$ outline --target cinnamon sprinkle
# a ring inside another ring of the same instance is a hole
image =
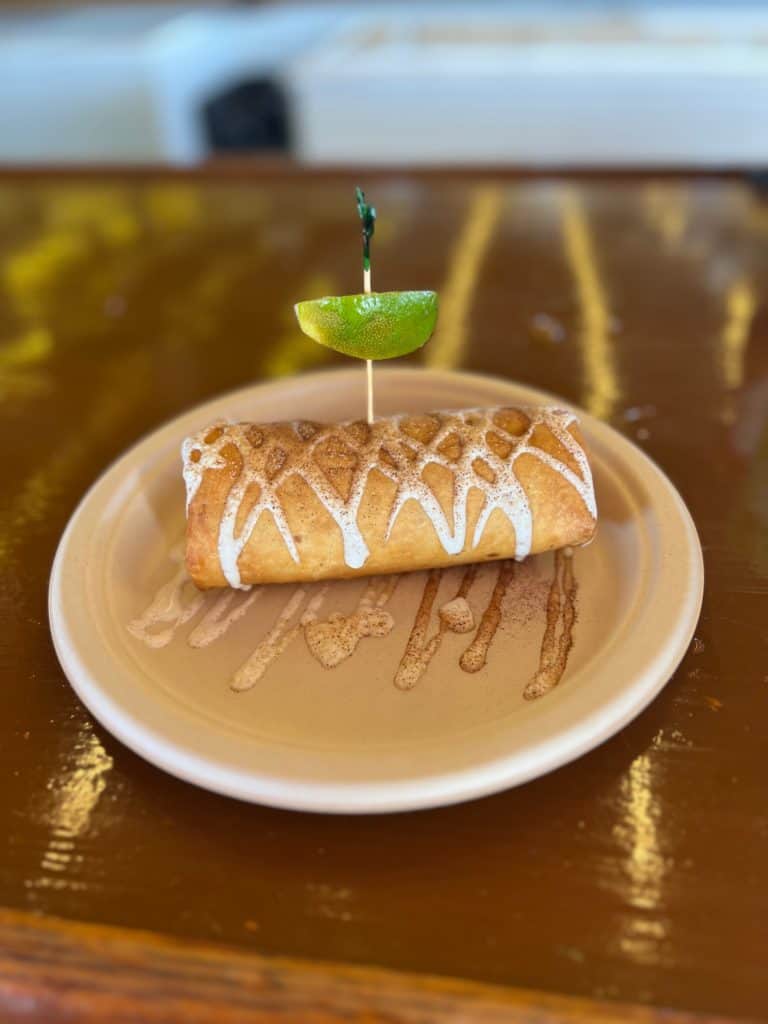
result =
[[[475,637],[460,659],[459,664],[463,671],[470,673],[478,672],[485,666],[489,648],[496,634],[502,618],[502,603],[515,572],[514,562],[506,560],[500,563],[497,580],[489,602],[484,612]]]
[[[545,630],[541,646],[539,668],[525,689],[523,695],[526,700],[534,700],[544,695],[556,686],[562,678],[573,643],[573,628],[576,618],[576,605],[577,585],[573,571],[573,556],[558,550],[555,554],[555,570],[547,601]]]

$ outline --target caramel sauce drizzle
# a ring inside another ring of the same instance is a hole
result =
[[[461,656],[459,664],[464,672],[473,673],[480,671],[486,664],[489,648],[495,636],[502,619],[502,604],[515,572],[514,562],[506,560],[500,563],[496,582],[488,604],[484,611],[474,639]]]
[[[437,630],[429,640],[426,639],[434,604],[443,575],[444,570],[431,570],[428,574],[420,602],[406,647],[394,679],[395,686],[403,691],[413,688],[426,671],[432,659],[439,649],[444,635],[450,629],[450,621],[441,617]],[[464,572],[460,585],[452,600],[462,598],[466,599],[477,575],[478,567],[471,564]]]
[[[563,551],[556,551],[555,556],[555,570],[546,605],[546,625],[541,647],[539,668],[525,689],[523,695],[526,700],[534,700],[544,695],[559,683],[564,673],[573,643],[573,629],[576,619],[576,607],[577,585],[573,570],[573,556]]]
[[[238,693],[252,688],[302,631],[310,653],[325,668],[333,668],[354,654],[363,638],[388,636],[395,624],[391,614],[385,608],[400,581],[399,575],[372,577],[351,614],[332,613],[325,621],[317,617],[331,584],[325,584],[316,589],[297,587],[290,595],[271,628],[231,680],[230,688]],[[473,564],[465,569],[455,594],[441,607],[436,632],[428,635],[433,612],[445,569],[431,570],[427,575],[409,637],[394,678],[394,685],[400,690],[411,690],[426,672],[448,631],[467,632],[467,614],[442,614],[458,608],[470,611],[467,600],[481,567]],[[523,697],[529,701],[545,695],[561,681],[573,643],[573,629],[576,619],[577,585],[570,548],[554,554],[554,572],[546,602],[546,622],[541,644],[538,669],[524,690]],[[143,613],[127,625],[130,634],[155,650],[169,645],[179,628],[191,620],[211,597],[194,589],[182,563],[157,592]],[[472,640],[458,661],[463,672],[476,673],[486,666],[489,649],[503,620],[505,598],[516,573],[515,562],[509,559],[499,563],[495,584]],[[217,595],[186,639],[189,645],[199,649],[219,640],[259,599],[264,587],[247,592],[230,591]],[[181,546],[176,545],[169,554],[173,562],[181,561]]]

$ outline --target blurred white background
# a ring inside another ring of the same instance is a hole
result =
[[[0,10],[0,161],[6,163],[96,162],[192,164],[216,157],[282,155],[310,164],[510,164],[535,167],[610,166],[765,167],[768,157],[768,6],[763,3],[715,2],[481,3],[109,5]]]

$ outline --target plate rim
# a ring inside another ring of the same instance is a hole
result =
[[[188,417],[204,415],[207,407],[286,387],[297,378],[308,383],[330,376],[357,377],[357,369],[333,367],[278,380],[255,382],[210,398],[168,419],[138,439],[97,477],[74,509],[60,539],[52,565],[48,593],[49,627],[55,651],[65,676],[80,700],[106,730],[139,756],[172,775],[210,791],[249,802],[292,810],[354,814],[398,812],[444,806],[492,794],[524,783],[555,770],[602,744],[640,714],[665,686],[687,650],[698,623],[704,592],[704,561],[697,530],[686,504],[668,476],[647,454],[617,430],[559,396],[518,381],[483,373],[398,366],[379,368],[388,378],[425,376],[459,385],[463,382],[506,388],[521,388],[539,401],[560,403],[577,413],[584,425],[586,436],[596,435],[642,464],[671,500],[688,543],[689,567],[683,603],[665,642],[640,672],[633,674],[631,682],[572,727],[524,751],[517,748],[500,757],[457,770],[393,781],[333,782],[296,781],[217,764],[140,721],[107,692],[82,661],[68,629],[62,601],[63,571],[69,546],[83,512],[109,484],[112,477],[117,480],[144,446],[157,442],[164,433]]]

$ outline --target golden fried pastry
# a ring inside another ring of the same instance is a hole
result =
[[[201,588],[341,578],[414,570],[511,557],[522,559],[529,554],[587,542],[595,530],[597,512],[590,469],[574,413],[558,409],[530,407],[448,411],[333,424],[305,421],[264,424],[217,424],[184,441],[182,452],[187,495],[186,561],[192,579]]]

